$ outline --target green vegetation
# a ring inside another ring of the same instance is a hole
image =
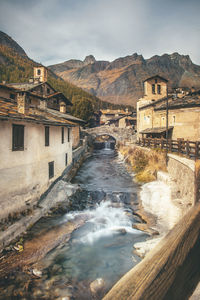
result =
[[[71,113],[75,116],[85,120],[89,122],[93,112],[102,109],[110,108],[111,109],[123,109],[126,107],[122,105],[116,105],[106,102],[102,101],[95,96],[90,94],[82,89],[68,82],[64,81],[48,69],[48,82],[57,90],[63,93],[74,105],[71,109]],[[40,65],[27,57],[23,57],[18,54],[12,49],[2,45],[0,45],[0,82],[5,81],[8,83],[27,82],[30,77],[33,77],[33,67]]]

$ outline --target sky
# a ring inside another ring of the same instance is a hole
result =
[[[93,54],[97,60],[105,60],[112,61],[117,58],[133,54],[134,53],[142,54],[145,58],[149,58],[155,55],[170,54],[174,52],[185,55],[189,55],[194,63],[200,65],[200,0],[0,0],[0,30],[6,33],[14,39],[24,49],[28,56],[38,62],[47,66],[53,64],[60,63],[70,59],[78,59],[82,60],[88,55]]]

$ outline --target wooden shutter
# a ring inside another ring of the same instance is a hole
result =
[[[12,127],[12,150],[15,151],[23,151],[24,149],[24,125],[19,125],[13,124]]]

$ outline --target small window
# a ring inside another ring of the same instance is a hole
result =
[[[175,124],[176,120],[176,116],[173,116],[173,124]]]
[[[157,93],[160,94],[161,94],[161,85],[159,83],[157,86]]]
[[[61,142],[63,145],[64,141],[64,127],[61,127]]]
[[[12,128],[12,151],[23,151],[24,149],[24,125],[14,125],[13,123]]]
[[[39,69],[37,69],[37,75],[41,75],[41,70]]]
[[[68,161],[68,154],[66,152],[65,157],[65,164],[67,167]]]
[[[10,94],[10,99],[11,99],[15,100],[15,94],[10,93],[12,94]]]
[[[70,128],[68,128],[68,142],[70,142]]]
[[[48,163],[49,169],[49,179],[53,178],[54,176],[54,161]]]
[[[155,94],[155,84],[152,84],[152,94]]]
[[[157,84],[157,79],[155,79],[155,84]]]
[[[49,146],[49,126],[45,126],[45,146]]]
[[[51,89],[47,88],[47,94],[50,94],[50,90]]]

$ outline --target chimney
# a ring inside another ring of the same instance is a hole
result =
[[[60,112],[62,113],[66,113],[66,103],[63,101],[61,101],[60,104]]]
[[[26,93],[25,91],[23,92],[18,92],[17,95],[17,103],[18,113],[25,114],[27,114],[29,109],[28,98]]]

